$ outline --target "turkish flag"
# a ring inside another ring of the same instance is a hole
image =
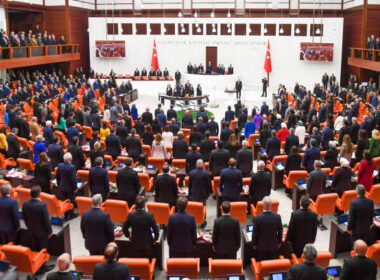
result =
[[[271,59],[270,48],[269,39],[268,41],[266,53],[265,59],[264,68],[267,74],[269,74],[272,70],[271,63]]]
[[[156,44],[155,39],[154,41],[153,50],[151,62],[151,66],[155,71],[159,68],[158,65],[158,59],[157,55]]]

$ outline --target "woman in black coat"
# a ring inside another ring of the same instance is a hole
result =
[[[194,144],[198,147],[199,147],[202,139],[201,140],[201,135],[198,131],[198,127],[195,125],[193,125],[192,130],[189,137],[189,146],[192,146]]]
[[[290,171],[302,170],[301,169],[301,157],[299,153],[298,148],[297,146],[292,146],[291,149],[289,156],[287,158],[285,166],[285,171],[287,175],[288,175]]]
[[[362,129],[359,133],[359,139],[357,145],[357,147],[355,153],[355,163],[359,162],[363,159],[363,155],[364,151],[365,150],[369,148],[369,143],[366,130]]]
[[[148,123],[145,127],[145,130],[142,136],[142,140],[144,145],[147,145],[152,146],[153,140],[154,140],[154,136],[152,130],[152,126],[149,124]]]
[[[329,143],[329,148],[327,151],[325,157],[324,155],[325,166],[331,169],[332,171],[334,167],[339,165],[337,158],[338,158],[338,151],[336,148],[335,142],[331,141]]]
[[[97,157],[102,157],[103,159],[103,167],[105,166],[104,155],[104,151],[102,147],[100,142],[95,142],[94,147],[94,148],[90,153],[91,167],[96,167],[95,160]]]
[[[42,152],[39,157],[39,160],[35,165],[34,173],[36,185],[40,186],[43,192],[51,194],[50,188],[51,186],[50,182],[51,178],[51,169],[50,165],[47,161],[47,154],[44,152]]]

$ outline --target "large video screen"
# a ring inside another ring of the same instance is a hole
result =
[[[97,41],[95,42],[96,46],[96,57],[125,57],[125,41]]]
[[[300,60],[315,61],[329,61],[329,62],[333,61],[333,52],[334,44],[332,43],[301,43]]]

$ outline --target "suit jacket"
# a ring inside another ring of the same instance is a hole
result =
[[[52,227],[51,229],[49,214],[45,203],[37,199],[31,199],[23,203],[22,210],[22,214],[29,233],[32,237],[39,238],[47,238],[52,232]]]
[[[69,151],[72,155],[72,162],[77,170],[82,169],[85,165],[84,153],[82,149],[79,145],[72,145],[68,147],[68,153]]]
[[[214,141],[209,139],[210,138],[206,138],[201,142],[200,147],[200,152],[201,156],[205,163],[209,161],[210,154],[215,148],[215,143]]]
[[[326,181],[327,177],[326,172],[320,169],[316,169],[310,173],[307,182],[307,193],[311,195],[312,196],[316,196],[324,193],[326,189]]]
[[[80,226],[83,237],[85,241],[85,245],[86,249],[96,251],[103,251],[108,243],[114,241],[114,228],[109,214],[99,208],[92,208],[85,210],[82,214],[81,222]]]
[[[301,170],[301,156],[299,155],[290,155],[292,154],[288,155],[285,166],[285,170],[286,174],[289,174],[290,171],[297,170]]]
[[[246,174],[252,172],[253,164],[253,159],[252,150],[247,148],[243,148],[239,150],[238,151],[236,157],[236,167],[244,174]]]
[[[334,138],[334,131],[330,128],[325,128],[322,132],[321,141],[321,145],[323,149],[328,149],[329,147],[329,142],[333,140]]]
[[[116,181],[118,190],[118,195],[120,199],[128,200],[133,199],[135,199],[141,188],[140,183],[137,172],[135,171],[130,167],[126,167],[120,170],[119,170],[116,177]],[[128,206],[131,207],[131,205]]]
[[[340,167],[334,173],[331,187],[338,193],[341,194],[345,191],[351,189],[351,178],[354,174],[351,169],[352,168],[346,167]]]
[[[8,196],[2,196],[0,199],[0,233],[2,234],[6,234],[10,237],[14,237],[18,228],[20,227],[18,212],[18,205],[16,200],[11,198]],[[14,240],[9,240],[12,241]]]
[[[114,158],[115,158],[120,155],[121,151],[121,144],[120,139],[117,135],[113,134],[111,134],[106,137],[106,145],[107,153],[113,157]]]
[[[225,168],[221,171],[220,176],[220,187],[223,197],[235,199],[235,200],[239,199],[243,184],[242,179],[242,175],[241,171],[235,168],[232,168],[228,167],[230,168]]]
[[[77,189],[76,178],[76,170],[74,165],[70,163],[61,163],[58,165],[58,169],[56,173],[56,177],[58,188],[62,191],[69,193],[75,193],[73,192]]]
[[[104,197],[108,194],[110,190],[109,185],[109,178],[107,170],[101,167],[94,167],[90,169],[89,174],[89,184],[92,196],[93,195],[99,193]]]
[[[123,231],[126,237],[130,236],[129,232],[129,228],[132,228],[132,234],[131,239],[132,245],[132,249],[137,250],[149,250],[152,248],[154,240],[158,240],[159,232],[157,224],[153,214],[141,209],[139,209],[134,212],[130,212],[123,226]],[[154,239],[152,233],[153,229]]]
[[[20,148],[18,140],[16,136],[17,135],[12,134],[8,134],[6,138],[8,145],[8,149],[7,153],[8,157],[13,157],[17,158],[19,156],[20,152]]]
[[[223,129],[222,130],[220,134],[220,140],[224,142],[223,143],[227,144],[229,141],[230,135],[234,132],[228,127]]]
[[[359,197],[350,202],[350,207],[349,212],[347,229],[353,231],[353,236],[358,236],[362,234],[368,233],[373,222],[373,217],[374,205],[373,200],[365,197]]]
[[[53,141],[54,136],[52,128],[51,128],[47,126],[45,128],[44,126],[43,133],[44,141],[46,145],[46,147],[47,147],[54,142]]]
[[[210,132],[210,136],[218,136],[219,132],[219,128],[218,123],[212,120],[210,120],[207,124],[207,130],[211,131]],[[231,112],[233,113],[232,110]]]
[[[298,147],[299,145],[299,140],[298,136],[294,135],[295,134],[291,134],[286,137],[285,142],[284,150],[287,155],[289,155],[291,150],[292,146],[294,146]]]
[[[156,177],[154,190],[155,188],[156,201],[161,202],[169,203],[171,206],[175,205],[176,200],[178,196],[178,188],[176,180],[174,177],[168,174],[162,174],[162,175]]]
[[[224,149],[216,149],[211,152],[209,160],[209,168],[214,176],[219,176],[222,169],[227,167],[228,165],[228,161],[230,157],[230,154],[228,150]]]
[[[147,112],[142,113],[141,117],[142,117],[141,121],[146,125],[147,124],[152,124],[153,122],[153,116],[151,112],[145,111]]]
[[[142,146],[140,140],[135,136],[128,136],[126,140],[126,148],[128,155],[134,158],[138,157],[141,153],[142,155]]]
[[[319,160],[320,158],[320,149],[315,147],[311,147],[306,150],[303,160],[303,164],[306,168],[306,169],[309,173],[314,169],[313,165],[315,160]]]
[[[116,261],[105,261],[107,262],[97,263],[94,268],[93,279],[94,280],[113,280],[126,279],[130,279],[130,273],[128,265],[120,263]]]
[[[210,178],[209,173],[202,168],[196,168],[189,173],[189,196],[194,199],[201,200],[206,200],[211,192],[211,182]]]
[[[350,130],[350,135],[352,143],[356,144],[358,140],[359,134],[359,132],[361,128],[359,124],[355,123],[353,123]],[[367,131],[368,133],[368,130]]]
[[[185,159],[188,151],[188,144],[186,140],[184,139],[176,139],[173,141],[173,145],[172,149],[173,153],[173,157],[176,159]]]
[[[298,258],[301,255],[304,247],[307,243],[314,243],[316,238],[317,230],[317,215],[313,212],[311,210],[307,209],[300,208],[292,213],[289,224],[286,240],[291,242],[294,250]]]
[[[377,265],[375,260],[371,258],[368,258],[364,256],[355,256],[344,260],[344,262],[340,277],[341,280],[375,280],[377,272]]]
[[[275,137],[272,137],[268,139],[266,145],[266,152],[269,158],[272,160],[274,156],[279,155],[280,153],[281,143],[279,138]]]
[[[167,230],[167,240],[171,251],[180,252],[191,252],[192,248],[196,245],[197,237],[195,219],[193,215],[185,211],[183,212],[178,212],[170,216],[169,218]]]
[[[253,174],[251,178],[251,182],[249,188],[249,193],[253,200],[257,202],[258,201],[262,201],[265,196],[269,196],[271,193],[271,173],[267,171],[259,171],[254,174]]]
[[[77,276],[76,278],[71,271],[65,272],[56,271],[48,274],[46,279],[49,280],[77,280]]]
[[[324,268],[320,266],[311,263],[302,262],[302,263],[291,266],[288,275],[287,279],[290,280],[301,280],[305,279],[312,280],[327,280],[327,275]]]
[[[88,111],[87,111],[83,113],[83,125],[86,126],[90,126],[91,128],[92,124],[92,120],[91,113]]]
[[[229,215],[223,215],[214,221],[213,233],[212,238],[213,245],[215,246],[216,252],[224,254],[236,253],[236,251],[240,248],[241,238],[240,225],[238,219],[234,218]]]
[[[54,170],[56,166],[57,167],[59,163],[63,162],[63,151],[62,147],[58,144],[50,144],[48,147],[48,153],[47,153],[50,160],[50,164],[53,171]]]
[[[255,217],[254,222],[254,228],[253,232],[252,237],[253,246],[257,246],[257,251],[275,251],[278,249],[278,245],[282,242],[282,237],[283,229],[281,220],[281,216],[270,211],[264,211],[263,213]]]
[[[193,152],[188,152],[186,156],[186,172],[188,173],[196,168],[196,164],[197,160],[202,158],[200,153],[199,153],[195,151],[194,152],[192,151]]]

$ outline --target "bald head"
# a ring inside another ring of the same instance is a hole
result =
[[[60,255],[57,260],[57,264],[59,272],[60,271],[64,271],[68,269],[70,265],[71,259],[70,254],[66,253]]]
[[[204,163],[202,159],[198,159],[196,163],[196,167],[199,168],[203,168]]]
[[[110,242],[112,243],[107,244],[106,249],[105,247],[104,255],[106,259],[106,260],[110,260],[112,261],[116,259],[118,255],[118,247],[116,243],[114,242]]]
[[[355,241],[354,245],[354,249],[356,253],[356,255],[361,256],[365,256],[367,251],[368,247],[365,241],[359,239]]]
[[[265,196],[263,200],[263,209],[266,210],[271,210],[272,201],[270,197],[266,196]]]

